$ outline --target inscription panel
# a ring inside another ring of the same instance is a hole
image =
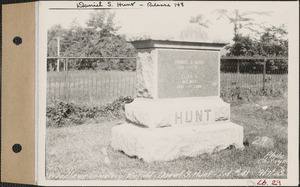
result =
[[[174,123],[172,124],[179,125],[184,125],[195,124],[199,125],[206,122],[215,122],[214,119],[214,111],[213,111],[210,109],[206,109],[204,110],[192,110],[180,111],[176,111],[174,114]]]
[[[219,58],[218,51],[213,51],[181,50],[172,50],[158,49],[158,98],[167,98],[190,97],[213,96],[218,96],[219,82],[219,63],[218,65]]]

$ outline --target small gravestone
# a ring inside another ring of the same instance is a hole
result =
[[[116,150],[121,150],[130,156],[136,156],[146,161],[169,161],[184,156],[194,156],[204,153],[210,153],[216,150],[224,149],[232,145],[238,148],[243,148],[243,127],[230,122],[230,105],[222,101],[220,97],[220,49],[227,44],[220,43],[210,43],[156,40],[141,40],[132,42],[133,46],[138,50],[137,63],[137,97],[132,103],[125,105],[126,123],[113,127],[111,145]]]

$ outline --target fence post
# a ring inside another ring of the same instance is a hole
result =
[[[63,92],[63,96],[66,101],[68,101],[68,97],[67,86],[68,88],[67,83],[68,85],[67,76],[68,76],[66,72],[62,72],[64,73],[64,85],[63,89],[64,87]]]
[[[67,58],[65,59],[66,63],[65,61],[66,65],[66,71],[68,71],[68,59]]]
[[[264,59],[263,64],[263,91],[265,91],[265,84],[266,78],[265,80],[266,72],[266,59]]]
[[[66,71],[66,61],[62,64],[64,65],[63,70],[64,71]]]
[[[59,57],[60,55],[60,39],[61,38],[57,37],[57,56]],[[60,60],[58,57],[57,62],[57,72],[59,72],[60,62]]]

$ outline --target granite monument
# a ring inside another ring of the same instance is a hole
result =
[[[111,143],[112,147],[116,150],[124,151],[128,156],[136,156],[147,162],[154,161],[169,161],[184,156],[195,156],[204,153],[209,153],[223,149],[233,145],[237,148],[243,148],[243,127],[230,122],[230,105],[224,102],[220,97],[220,50],[227,44],[221,43],[193,42],[161,40],[153,40],[149,39],[130,42],[138,50],[137,61],[137,97],[133,102],[125,106],[126,123],[113,127]]]

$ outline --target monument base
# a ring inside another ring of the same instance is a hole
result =
[[[237,148],[243,148],[243,127],[230,122],[225,122],[223,123],[218,123],[205,125],[193,126],[172,127],[158,128],[144,128],[128,123],[116,126],[112,128],[112,134],[111,145],[116,150],[124,151],[128,156],[136,156],[147,162],[156,161],[169,161],[184,156],[193,157],[203,153],[211,153],[218,150],[225,149],[231,145],[235,146]]]
[[[142,98],[137,98],[131,103],[125,105],[125,113],[127,121],[140,125],[145,126],[152,128],[174,126],[199,125],[212,124],[210,123],[229,122],[230,120],[230,104],[224,102],[221,98],[217,97],[209,97],[199,98],[186,98],[164,99],[155,100]]]

